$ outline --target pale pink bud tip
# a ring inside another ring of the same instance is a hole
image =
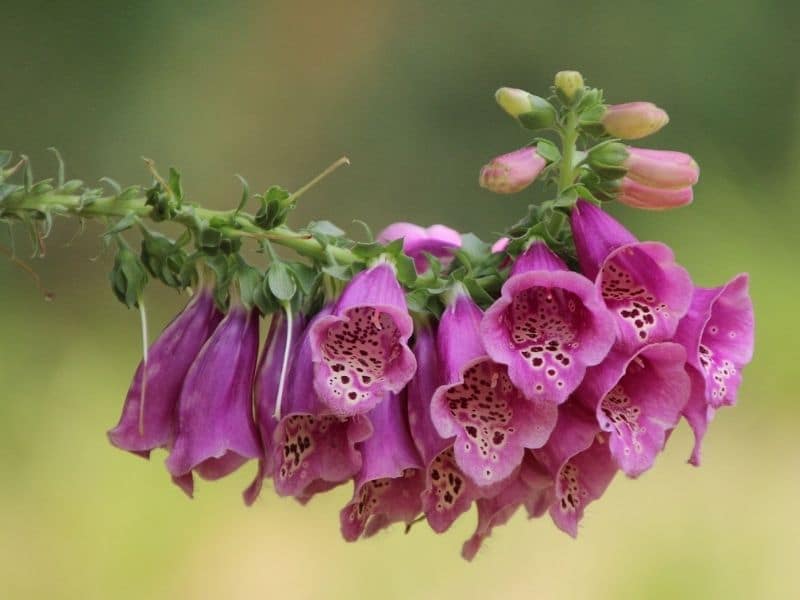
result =
[[[635,208],[651,210],[664,210],[689,205],[693,199],[693,190],[691,186],[675,189],[670,189],[651,187],[626,176],[622,180],[617,200],[622,203]]]
[[[481,169],[479,183],[482,187],[496,193],[516,193],[528,187],[536,178],[546,165],[545,159],[538,155],[535,148],[526,147],[504,155],[497,157]]]
[[[491,248],[491,252],[495,254],[498,253],[504,252],[508,246],[510,242],[510,238],[506,237],[501,237],[492,244]]]
[[[699,166],[690,155],[681,152],[653,150],[628,147],[628,156],[623,165],[627,170],[628,177],[648,186],[659,188],[678,189],[696,184],[699,177]]]
[[[622,104],[609,105],[602,119],[602,123],[607,133],[615,137],[623,139],[639,139],[654,134],[666,125],[669,121],[669,116],[665,111],[654,104],[649,102],[634,102]]]

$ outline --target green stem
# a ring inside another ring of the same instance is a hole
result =
[[[574,109],[570,108],[567,113],[562,134],[562,158],[559,165],[558,196],[561,197],[564,191],[574,183],[574,163],[578,133],[578,117]]]

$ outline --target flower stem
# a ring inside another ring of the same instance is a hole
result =
[[[567,112],[561,136],[562,140],[562,157],[559,166],[558,195],[560,198],[566,189],[574,182],[574,163],[578,133],[578,116],[573,108],[569,108]]]

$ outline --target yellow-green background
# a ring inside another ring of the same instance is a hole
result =
[[[370,2],[91,2],[6,2],[0,21],[0,145],[32,156],[37,176],[54,174],[55,164],[44,148],[56,145],[67,158],[68,174],[92,182],[107,174],[125,184],[149,182],[140,155],[182,168],[189,197],[215,207],[232,207],[240,195],[234,173],[244,174],[255,190],[277,182],[293,189],[343,153],[354,163],[305,197],[293,222],[329,217],[344,225],[360,218],[378,227],[399,219],[445,223],[489,238],[523,211],[524,197],[495,197],[476,186],[478,168],[491,157],[524,144],[527,136],[494,105],[492,93],[503,84],[545,92],[556,69],[578,68],[614,102],[649,99],[668,109],[673,123],[646,145],[690,151],[703,167],[694,207],[661,215],[614,210],[641,237],[669,242],[700,285],[718,285],[739,271],[750,271],[757,318],[757,348],[735,409],[721,412],[709,433],[702,469],[685,465],[691,442],[684,425],[654,469],[636,482],[618,478],[602,501],[590,507],[576,542],[557,531],[548,519],[528,523],[520,516],[498,531],[472,565],[460,561],[460,545],[473,528],[474,514],[438,538],[418,527],[408,537],[396,529],[353,545],[339,540],[337,512],[350,491],[344,487],[304,508],[269,493],[247,510],[238,497],[253,472],[252,464],[223,482],[201,484],[192,502],[169,483],[159,454],[149,463],[111,448],[103,432],[115,422],[140,350],[136,315],[113,300],[105,280],[111,257],[90,261],[99,252],[98,225],[67,248],[78,224],[59,220],[45,259],[34,264],[56,299],[46,304],[25,273],[0,261],[0,597],[13,599],[324,598],[798,598],[800,455],[798,448],[798,210],[800,5],[791,1],[617,2],[429,2],[405,0]],[[154,334],[181,305],[181,298],[155,287],[148,293]],[[17,231],[20,252],[27,253],[24,232]]]

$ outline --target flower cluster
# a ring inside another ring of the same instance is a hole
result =
[[[165,181],[150,163],[155,182],[149,189],[115,187],[113,196],[65,179],[62,162],[57,180],[34,181],[26,160],[8,168],[10,153],[0,151],[0,222],[26,224],[39,252],[56,216],[97,217],[109,222],[104,238],[118,248],[110,278],[113,294],[127,306],[139,308],[145,333],[144,287],[153,279],[192,295],[187,305],[143,356],[127,395],[119,424],[108,433],[113,445],[146,458],[159,447],[168,451],[166,466],[175,484],[192,497],[196,475],[208,480],[224,477],[252,460],[259,467],[244,495],[246,504],[255,502],[270,479],[277,494],[306,503],[317,494],[351,482],[353,495],[339,513],[342,535],[351,542],[393,525],[426,521],[435,532],[443,532],[475,504],[478,528],[462,549],[470,560],[488,535],[521,508],[532,518],[549,513],[556,526],[574,537],[587,505],[601,496],[618,471],[634,479],[651,468],[683,416],[695,434],[689,461],[698,466],[704,436],[717,409],[735,404],[743,367],[752,359],[755,320],[745,274],[717,288],[697,287],[666,244],[639,240],[601,208],[611,200],[637,208],[662,210],[689,204],[700,172],[697,163],[686,153],[630,147],[623,142],[654,134],[670,120],[664,110],[648,102],[607,105],[600,90],[586,86],[579,72],[557,73],[552,93],[546,99],[512,87],[498,90],[495,100],[523,129],[540,132],[528,146],[496,158],[480,171],[481,186],[508,195],[538,182],[556,188],[553,196],[529,204],[527,213],[491,245],[447,227],[396,223],[366,241],[351,240],[334,224],[321,220],[294,232],[285,222],[300,196],[345,158],[293,194],[277,185],[251,197],[247,185],[236,210],[214,211],[189,201],[174,168]],[[253,266],[240,251],[245,241],[256,241],[266,266]],[[151,229],[144,221],[185,227],[177,240]],[[142,250],[137,253],[124,237],[140,230]],[[297,253],[296,261],[277,254],[274,244]],[[24,165],[22,184],[7,181]],[[255,215],[244,210],[253,199],[260,204]],[[265,343],[261,345],[261,320],[269,324]]]

